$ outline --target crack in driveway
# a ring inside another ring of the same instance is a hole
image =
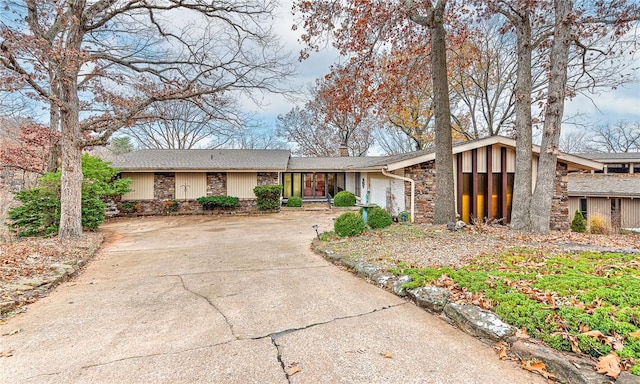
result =
[[[301,327],[293,328],[277,332],[274,332],[265,336],[248,338],[251,340],[260,340],[269,337],[273,346],[276,348],[277,354],[277,360],[283,371],[287,382],[291,383],[289,372],[282,357],[282,347],[277,343],[277,339],[282,336],[318,326],[332,323],[336,321],[361,317],[400,306],[410,304],[409,302],[405,302],[397,304],[390,305],[379,308],[376,308],[370,311],[357,314],[338,317],[325,321],[311,324]]]
[[[229,319],[217,305],[208,297],[195,291],[190,289],[185,282],[181,275],[164,275],[169,276],[176,277],[179,279],[184,290],[194,295],[203,299],[222,316],[226,323],[232,336],[237,340],[240,340],[239,336],[235,334],[233,325]]]

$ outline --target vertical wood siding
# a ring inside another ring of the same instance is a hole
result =
[[[621,204],[621,224],[622,228],[640,228],[640,199],[622,199]]]
[[[486,173],[487,171],[486,147],[482,147],[477,149],[477,172],[482,173]]]
[[[253,172],[249,172],[247,173],[227,173],[227,195],[230,196],[246,199],[251,198],[256,198],[253,190],[257,185],[257,173]]]
[[[206,195],[206,173],[202,172],[195,173],[175,173],[175,196],[176,200],[192,200]],[[187,187],[185,192],[185,186]]]
[[[595,216],[601,217],[607,224],[611,225],[611,200],[607,198],[587,198],[587,221],[588,221]]]
[[[152,200],[154,197],[154,173],[150,172],[145,173],[122,173],[122,178],[129,178],[132,180],[131,189],[134,190],[123,195],[122,199],[123,201],[130,200]]]

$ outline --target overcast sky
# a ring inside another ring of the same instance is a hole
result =
[[[613,91],[602,92],[598,95],[591,95],[591,100],[585,96],[580,96],[568,102],[565,107],[565,117],[574,115],[578,113],[586,115],[585,120],[590,123],[599,124],[606,122],[616,122],[620,120],[640,121],[640,82],[635,82]],[[330,66],[338,57],[335,51],[328,49],[317,53],[313,53],[309,59],[299,63],[299,75],[294,81],[297,89],[303,89],[313,83],[315,79],[327,74]],[[281,36],[282,42],[296,57],[302,46],[298,41],[301,31],[291,31],[294,21],[291,11],[292,1],[282,0],[278,20],[275,26],[277,33]],[[285,114],[294,107],[296,103],[281,97],[275,96],[269,98],[266,106],[258,109],[251,107],[262,120],[265,126],[275,126],[276,119],[279,114]],[[640,67],[640,53],[635,59],[636,67]],[[567,126],[564,130],[571,130],[572,126]]]

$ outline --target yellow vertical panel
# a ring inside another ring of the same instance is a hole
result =
[[[193,173],[175,173],[175,196],[176,200],[192,200],[206,195],[206,173],[202,172],[197,172]]]
[[[154,197],[154,173],[150,172],[140,173],[126,173],[122,173],[122,178],[130,178],[132,181],[131,187],[132,191],[123,195],[122,200],[126,201],[129,200],[152,200]]]
[[[227,173],[227,195],[245,199],[256,198],[253,190],[257,185],[257,173],[253,172],[249,172],[247,173]]]
[[[477,171],[480,173],[486,173],[487,171],[486,149],[487,148],[483,147],[477,149]]]
[[[462,153],[462,163],[463,173],[471,173],[472,171],[472,153],[471,151],[467,151]]]
[[[470,218],[471,210],[470,212],[471,204],[471,196],[467,194],[466,194],[462,196],[461,220],[467,223],[470,223]]]
[[[622,228],[640,228],[640,199],[622,199],[621,204],[621,224]]]
[[[507,150],[507,173],[511,173],[515,172],[515,161],[516,155],[514,150],[509,148]]]
[[[501,171],[501,158],[502,160],[501,153],[501,147],[497,146],[492,146],[492,164],[493,172],[496,173],[500,173]]]

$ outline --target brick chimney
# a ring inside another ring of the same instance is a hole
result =
[[[349,152],[348,147],[346,144],[347,143],[342,143],[339,148],[339,156],[342,157],[347,157],[349,156]]]

